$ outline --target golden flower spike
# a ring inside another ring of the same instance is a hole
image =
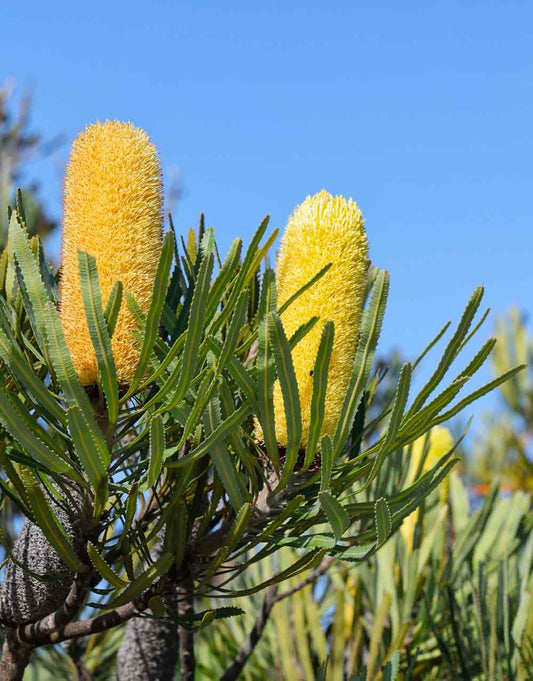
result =
[[[60,316],[66,340],[78,376],[83,386],[97,383],[97,362],[88,329],[81,293],[78,264],[78,249],[96,257],[104,307],[116,280],[122,281],[124,292],[128,291],[146,314],[152,298],[154,281],[162,246],[162,187],[160,163],[156,149],[145,132],[129,123],[117,121],[107,121],[88,126],[74,141],[65,177],[62,249],[62,270],[60,286]],[[126,385],[131,382],[139,356],[139,348],[134,335],[137,325],[123,300],[112,339],[112,346],[119,384]]]
[[[334,343],[330,362],[322,434],[333,436],[349,383],[356,352],[360,320],[364,301],[368,260],[368,249],[363,217],[356,203],[341,196],[334,197],[324,190],[300,203],[289,220],[282,241],[276,266],[278,302],[282,304],[330,262],[331,267],[322,278],[295,301],[281,316],[288,337],[313,316],[319,316],[319,321],[296,347],[292,354],[299,391],[302,416],[302,446],[307,441],[310,422],[310,408],[313,386],[313,369],[324,323],[331,320],[334,324]],[[282,447],[287,445],[287,428],[280,385],[276,383],[274,389],[275,424],[278,442]]]

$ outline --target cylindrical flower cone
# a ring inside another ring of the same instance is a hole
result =
[[[310,422],[310,409],[313,387],[313,369],[324,323],[331,320],[334,324],[334,343],[330,362],[322,434],[333,436],[348,386],[356,353],[360,322],[364,301],[368,263],[368,248],[362,213],[354,201],[340,196],[334,197],[324,190],[310,197],[296,208],[289,220],[282,240],[276,266],[278,302],[282,304],[330,262],[331,267],[322,278],[295,301],[282,315],[282,321],[288,337],[313,316],[319,316],[319,322],[296,347],[292,354],[299,391],[302,417],[302,447],[307,440]],[[278,443],[284,447],[287,443],[287,429],[281,389],[277,382],[274,391],[275,424]]]
[[[89,334],[81,292],[78,264],[78,250],[85,251],[96,258],[104,307],[116,280],[120,280],[125,288],[135,299],[144,313],[148,311],[152,296],[154,281],[162,245],[162,188],[160,163],[156,149],[145,132],[130,123],[108,121],[88,126],[74,141],[65,177],[62,249],[62,268],[60,288],[60,316],[67,344],[81,384],[88,386],[97,383],[97,362]],[[137,325],[124,299],[112,338],[112,346],[119,384],[126,385],[131,381],[137,364],[140,348],[135,336]]]

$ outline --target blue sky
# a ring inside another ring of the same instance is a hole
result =
[[[183,194],[173,213],[179,231],[185,232],[203,209],[209,224],[215,226],[223,249],[236,234],[247,238],[266,212],[272,216],[272,225],[282,227],[295,204],[322,188],[354,197],[366,216],[372,260],[391,271],[391,293],[381,349],[400,347],[408,357],[417,354],[448,318],[456,319],[476,284],[486,284],[486,300],[495,312],[504,312],[513,301],[526,311],[532,307],[533,276],[532,193],[533,181],[533,4],[524,1],[328,2],[176,2],[159,0],[77,3],[29,1],[3,4],[1,9],[0,76],[34,83],[34,126],[48,136],[63,132],[69,140],[87,123],[106,118],[128,119],[147,130],[160,149],[167,183],[180,174]],[[68,144],[51,160],[34,164],[32,173],[41,180],[49,208],[59,215],[61,175]]]

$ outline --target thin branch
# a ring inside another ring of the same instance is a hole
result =
[[[231,665],[220,678],[220,681],[236,681],[252,654],[263,634],[270,615],[275,604],[289,597],[309,585],[313,583],[328,570],[334,559],[330,557],[325,560],[303,580],[284,592],[278,593],[279,585],[275,584],[267,588],[263,602],[255,623],[246,640],[234,661]]]
[[[2,652],[2,658],[0,662],[0,681],[22,681],[25,669],[33,651],[33,647],[22,644],[17,640],[13,630],[7,629]]]

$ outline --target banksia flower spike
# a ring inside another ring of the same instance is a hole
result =
[[[306,443],[310,422],[310,409],[313,387],[313,369],[324,323],[331,320],[334,324],[334,342],[330,362],[322,434],[333,436],[348,386],[356,352],[360,320],[364,301],[368,260],[368,248],[362,213],[354,201],[340,196],[334,197],[324,190],[300,203],[289,220],[282,240],[276,268],[279,305],[283,303],[330,262],[331,266],[322,278],[297,299],[282,315],[282,322],[289,338],[304,322],[317,315],[320,320],[293,351],[293,361],[299,390],[302,416],[302,446]],[[282,393],[277,382],[274,388],[275,425],[278,442],[282,447],[287,444],[287,431]]]
[[[67,344],[78,376],[84,386],[97,383],[97,364],[87,325],[81,293],[78,265],[78,249],[96,257],[104,306],[115,282],[121,280],[124,289],[134,297],[143,312],[147,312],[152,296],[154,280],[162,247],[162,188],[160,163],[156,149],[145,132],[130,123],[107,121],[89,126],[74,141],[65,177],[62,249],[62,271],[60,289],[60,316]],[[126,386],[132,379],[139,356],[139,348],[134,335],[137,326],[124,301],[119,314],[112,340],[112,346],[119,383]]]
[[[425,473],[435,466],[439,459],[452,449],[454,445],[454,441],[450,432],[447,428],[440,426],[434,426],[429,433],[429,446],[427,454],[423,464],[422,473]],[[407,486],[412,485],[415,481],[426,443],[426,435],[416,439],[412,446],[411,456],[407,478]],[[414,532],[419,516],[419,510],[417,509],[404,519],[401,528],[401,532],[410,552],[413,547]],[[444,504],[448,498],[449,486],[449,477],[447,476],[442,482],[439,488],[439,492],[440,502]]]

